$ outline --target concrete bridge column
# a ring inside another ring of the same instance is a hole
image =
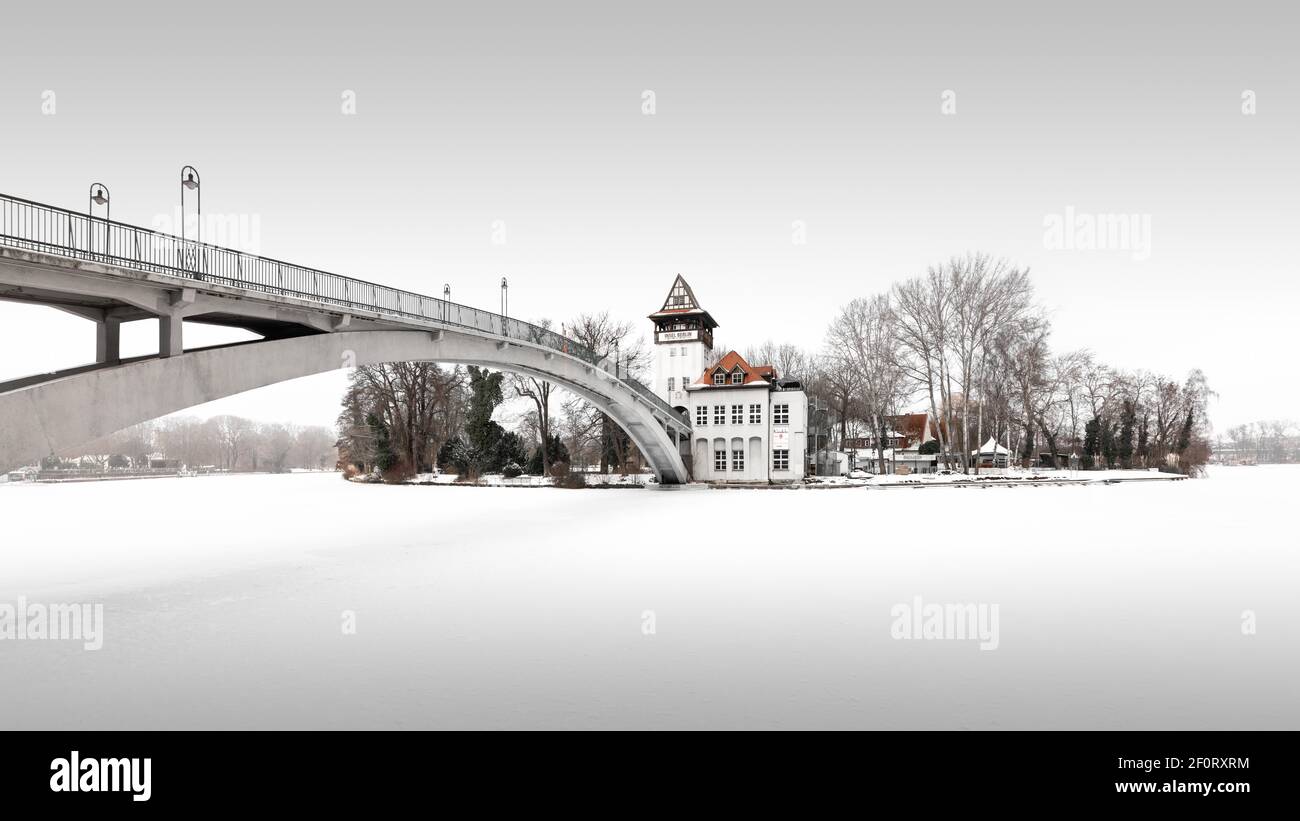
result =
[[[184,288],[177,291],[169,292],[170,310],[159,316],[159,357],[164,358],[180,355],[183,351],[182,330],[182,319],[185,313],[192,309],[196,301],[196,290],[192,288]]]
[[[183,353],[182,332],[182,318],[179,311],[172,314],[159,316],[159,356],[165,358],[179,355]]]
[[[105,315],[104,317],[96,321],[96,362],[101,364],[114,365],[120,364],[120,327],[121,323],[119,319]]]

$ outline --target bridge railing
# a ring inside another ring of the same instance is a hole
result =
[[[405,318],[436,321],[548,347],[612,372],[617,367],[608,356],[541,326],[437,298],[188,239],[6,195],[0,194],[0,244],[224,285],[265,293],[311,300],[343,308],[374,311]],[[652,405],[671,418],[677,418],[672,408],[641,382],[621,374],[619,378]]]

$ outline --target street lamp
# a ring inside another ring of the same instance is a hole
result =
[[[614,353],[615,374],[616,378],[620,378],[619,365],[620,354],[619,351],[619,340],[615,339],[614,343],[615,355]]]
[[[94,237],[93,206],[98,205],[105,206],[106,210],[104,218],[106,224],[111,218],[111,198],[110,193],[104,184],[94,183],[89,188],[88,216],[91,220],[88,224],[89,242],[89,250],[93,252]],[[108,245],[112,238],[107,223],[105,227],[106,241],[106,253],[110,251]]]
[[[444,298],[443,309],[443,318],[444,322],[447,321],[449,314],[451,292],[449,283],[445,283],[443,291]]]
[[[501,314],[504,320],[508,315],[508,285],[506,277],[503,276],[501,280]]]
[[[196,192],[196,214],[198,222],[197,231],[198,242],[202,242],[201,201],[201,191],[200,187],[201,181],[197,170],[192,166],[186,165],[181,170],[181,219],[182,239],[185,239],[185,190],[188,189]]]

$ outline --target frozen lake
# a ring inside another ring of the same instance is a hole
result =
[[[898,490],[584,490],[376,486],[345,483],[335,474],[188,478],[57,485],[0,485],[0,601],[103,603],[104,648],[89,652],[73,641],[0,640],[0,728],[753,728],[1300,728],[1300,607],[1296,516],[1300,467],[1216,468],[1208,480],[1107,486]],[[893,607],[919,598],[928,603],[998,604],[998,647],[984,652],[974,640],[895,640]],[[1251,611],[1258,632],[1243,634],[1244,612]],[[355,634],[344,634],[345,611],[355,615]]]

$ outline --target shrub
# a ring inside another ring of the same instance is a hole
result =
[[[394,484],[399,484],[413,477],[415,474],[414,470],[403,460],[398,459],[391,464],[387,469],[381,471],[382,478],[385,483]]]
[[[573,472],[568,472],[561,476],[557,476],[554,481],[554,486],[558,488],[569,489],[581,489],[586,487],[585,474]]]

